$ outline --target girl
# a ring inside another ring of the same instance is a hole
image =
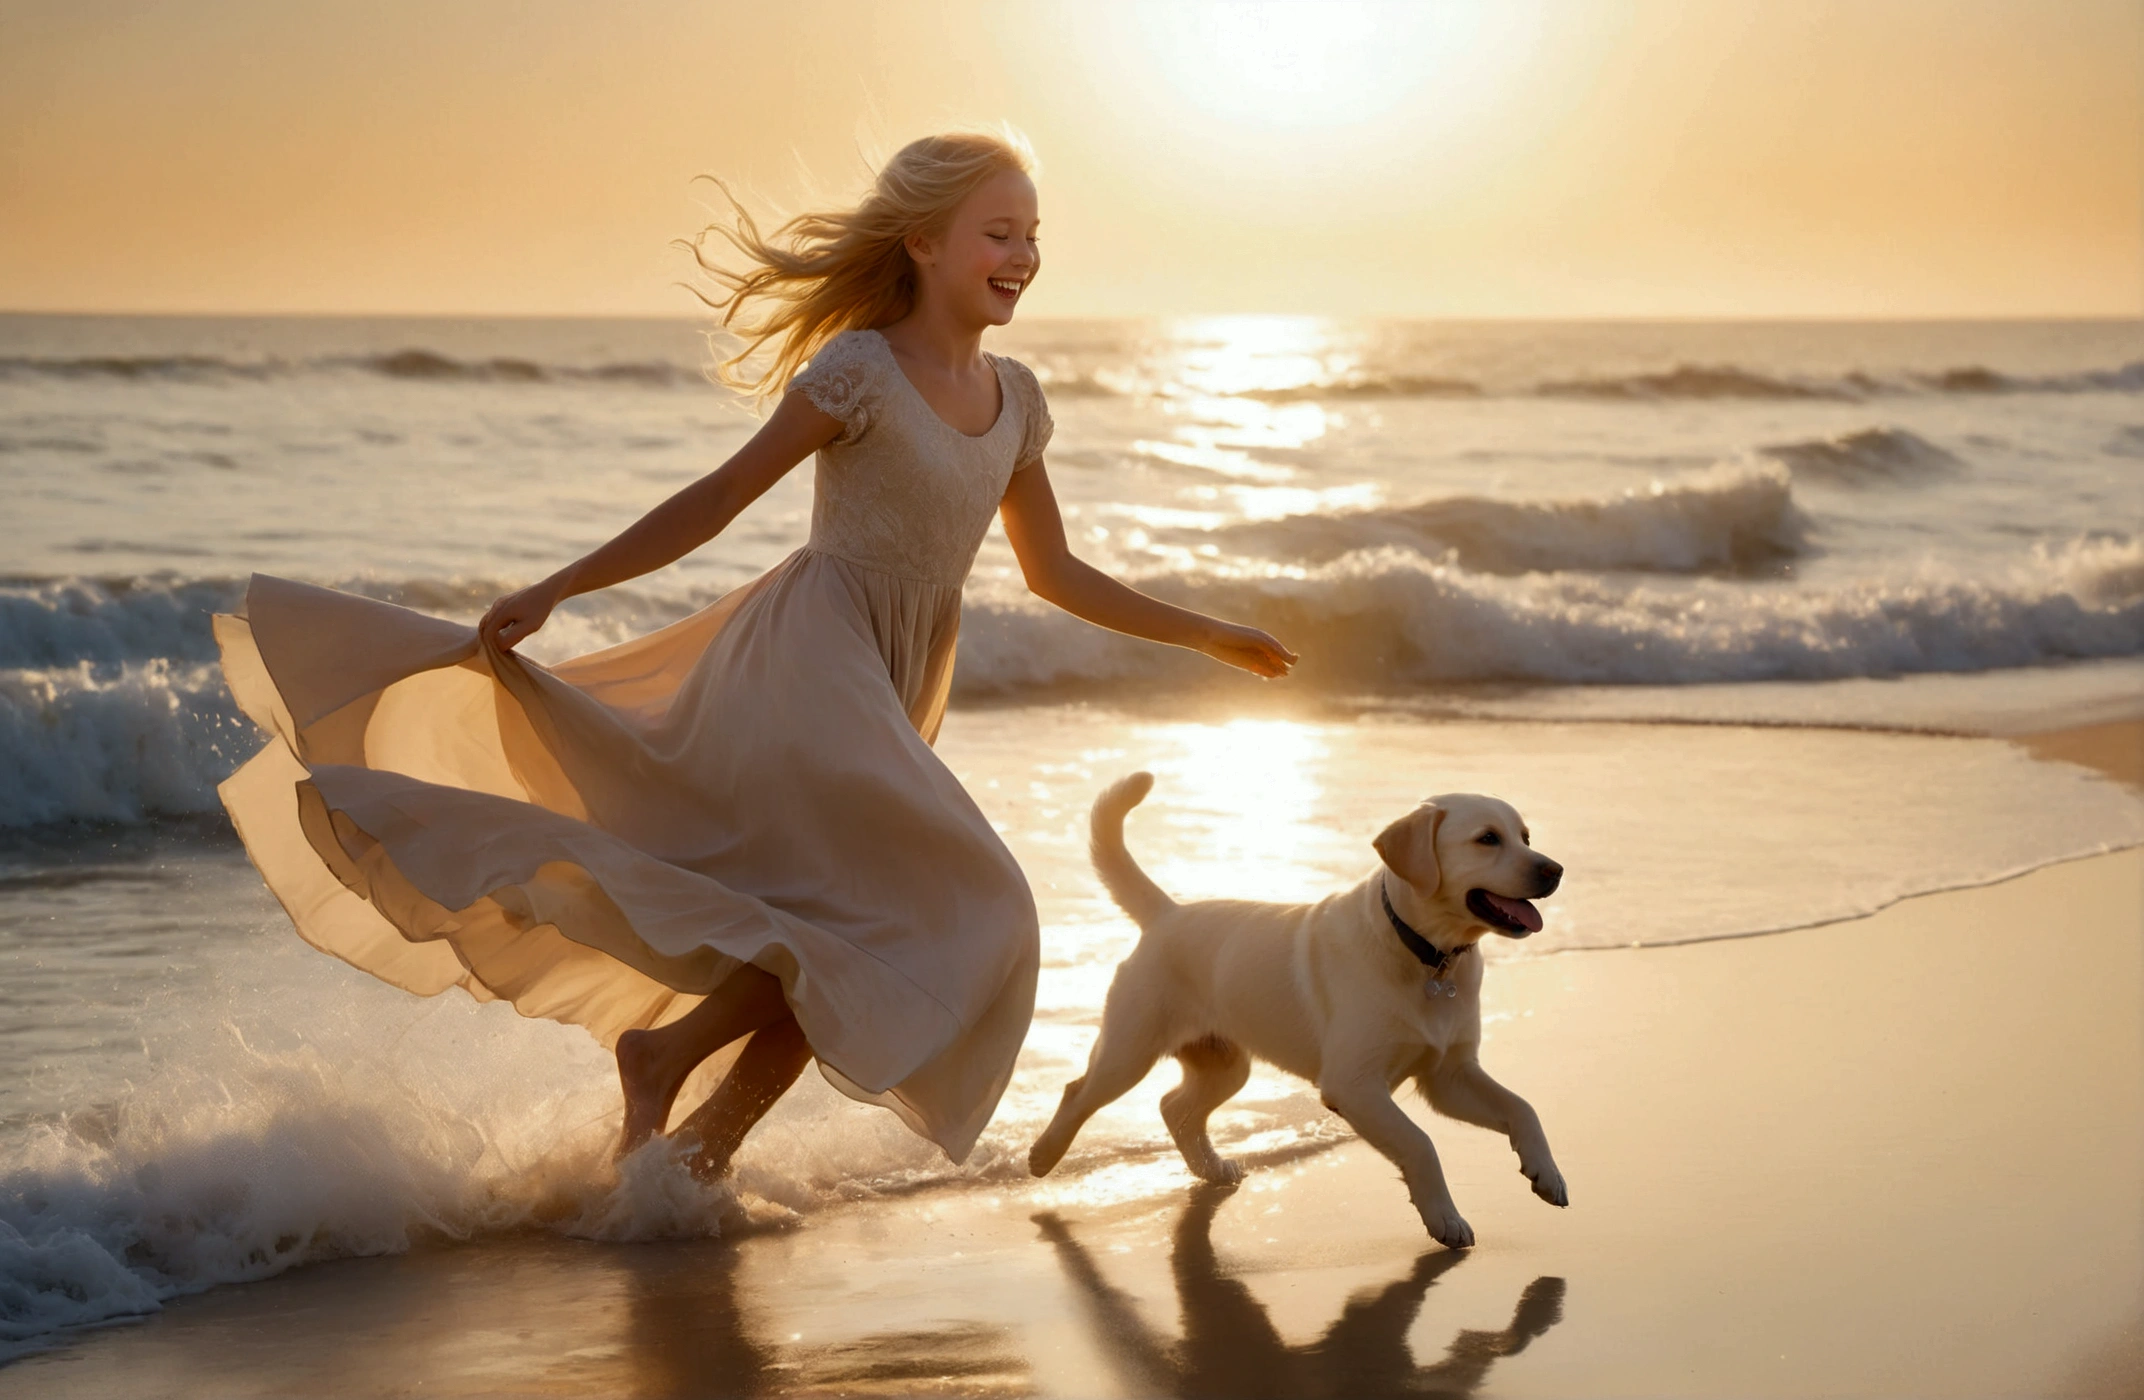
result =
[[[735,456],[584,558],[497,602],[469,629],[339,593],[257,576],[243,618],[218,618],[226,671],[240,702],[279,737],[223,789],[250,852],[306,938],[395,983],[428,994],[453,985],[587,1028],[615,1048],[625,1099],[621,1154],[664,1130],[685,1077],[718,1052],[734,1057],[713,1095],[676,1130],[697,1140],[695,1169],[719,1174],[750,1128],[813,1059],[843,1092],[888,1106],[959,1162],[994,1112],[1029,1023],[1039,954],[1036,912],[1024,878],[989,823],[931,749],[949,691],[962,584],[995,511],[1034,593],[1093,623],[1204,653],[1265,677],[1284,675],[1297,658],[1269,635],[1156,601],[1072,557],[1042,460],[1052,425],[1038,382],[1023,365],[982,351],[982,332],[1008,323],[1039,269],[1037,198],[1025,145],[1014,136],[959,134],[920,139],[898,152],[854,210],[798,217],[766,240],[746,215],[719,231],[743,258],[741,271],[700,259],[721,290],[710,302],[745,343],[722,376],[779,404]],[[808,454],[819,454],[810,542],[765,575],[658,633],[546,670],[514,654],[563,599],[657,570],[705,543]]]

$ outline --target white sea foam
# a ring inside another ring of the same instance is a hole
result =
[[[1419,694],[1436,686],[1485,682],[1648,685],[1807,680],[1986,671],[2144,654],[2144,539],[2094,538],[2022,553],[2006,569],[1978,575],[1932,563],[1829,585],[1706,577],[1657,579],[1577,572],[1503,574],[1396,546],[1355,550],[1310,568],[1248,567],[1139,579],[1148,591],[1292,637],[1306,656],[1292,683],[1339,694]],[[236,712],[213,662],[153,660],[0,670],[0,772],[0,828],[68,820],[117,821],[218,810],[214,787],[259,745],[257,731]],[[1025,595],[976,584],[964,610],[955,700],[1131,695],[1208,675],[1199,659],[1094,628]],[[1708,475],[1686,495],[1641,495],[1565,519],[1570,547],[1650,551],[1655,562],[1791,512],[1779,468]],[[683,610],[687,603],[621,595],[612,609],[561,618],[545,638],[559,655],[610,642]],[[1497,550],[1499,510],[1515,542],[1555,532],[1558,515],[1532,506],[1465,501],[1459,514],[1485,523],[1473,550]],[[123,622],[147,617],[183,645],[195,624],[167,610],[163,593],[139,614],[114,601]],[[1292,538],[1330,545],[1316,530],[1332,525],[1342,540],[1387,528],[1340,519],[1304,523]],[[78,620],[91,640],[120,635],[107,610]]]
[[[1085,1048],[1122,925],[1105,926],[1083,862],[1082,806],[1099,782],[1146,765],[1166,782],[1139,849],[1177,890],[1219,892],[1282,876],[1319,891],[1358,867],[1378,818],[1427,789],[1525,790],[1528,815],[1575,871],[1547,932],[1566,947],[1680,938],[1863,912],[1904,895],[2144,838],[2133,796],[1991,742],[1906,754],[1889,735],[1535,725],[1508,743],[1463,724],[1426,726],[1402,745],[1385,724],[1123,722],[1097,748],[1092,712],[1053,698],[1143,699],[1222,673],[1197,657],[1106,635],[992,581],[1012,563],[994,535],[964,615],[958,696],[1044,703],[955,717],[942,751],[994,813],[1047,908],[1041,1012],[1000,1118],[959,1170],[896,1123],[808,1077],[745,1147],[733,1191],[706,1191],[658,1150],[611,1176],[604,1159],[618,1109],[609,1060],[580,1033],[451,997],[418,1004],[274,933],[232,928],[230,889],[269,907],[229,850],[158,858],[155,878],[82,887],[72,866],[32,869],[8,894],[67,939],[85,974],[41,984],[86,1006],[96,1051],[16,1054],[17,1116],[0,1125],[0,1350],[299,1262],[539,1227],[622,1240],[709,1233],[866,1194],[965,1180],[1010,1190],[1022,1147]],[[1051,471],[1075,532],[1117,511],[1219,522],[1222,532],[1170,539],[1172,563],[1098,542],[1096,559],[1156,592],[1267,625],[1306,653],[1295,689],[1476,702],[1514,692],[1469,681],[1617,681],[1618,688],[1522,692],[1632,718],[1671,713],[1693,681],[1781,680],[1708,689],[1692,715],[1841,720],[1796,679],[1856,677],[1850,723],[1897,723],[1900,697],[1868,678],[1918,672],[1945,697],[1929,724],[1970,726],[1986,711],[1970,673],[2006,666],[2034,712],[2111,690],[2144,653],[2144,546],[2106,531],[2134,529],[2144,368],[2133,323],[2006,327],[1328,327],[1303,344],[1209,326],[1023,326],[1007,346],[1045,374],[1058,422]],[[0,827],[215,811],[213,784],[259,743],[216,676],[207,615],[236,604],[248,569],[295,572],[466,622],[496,594],[590,548],[719,457],[743,425],[704,390],[697,339],[678,325],[0,320],[0,449],[19,517],[0,590]],[[667,623],[803,540],[801,475],[680,571],[573,601],[527,650],[555,660]],[[1049,1190],[1115,1192],[1144,1171],[1163,1190],[1183,1181],[1148,1097],[1098,1118]],[[92,1005],[122,965],[177,979],[171,902],[225,892],[186,926],[241,940],[200,1001],[143,1011]],[[1239,1151],[1316,1139],[1316,1096],[1254,1080],[1219,1131]],[[1401,508],[1258,527],[1241,519],[1366,487]],[[1144,443],[1252,464],[1241,473],[1150,471]],[[1632,469],[1737,462],[1625,496]],[[1753,772],[1779,797],[1760,829],[1737,820]],[[1663,773],[1674,802],[1639,809],[1632,784]],[[1328,773],[1366,805],[1340,814],[1319,806]],[[2090,688],[2050,661],[2113,657]],[[34,1030],[59,1045],[74,1028],[42,1010]],[[1257,794],[1241,783],[1246,745],[1264,758]],[[16,843],[40,851],[77,839],[48,830]],[[57,940],[13,945],[50,966]]]
[[[1361,552],[1310,570],[1153,577],[1141,585],[1165,597],[1300,639],[1299,682],[1326,689],[1393,692],[1442,683],[1497,681],[1575,684],[1651,684],[1836,678],[1988,670],[2144,652],[2144,540],[2079,540],[2059,550],[2032,550],[1998,573],[1980,577],[1933,564],[1830,587],[1706,579],[1636,584],[1584,574],[1490,575],[1394,549]],[[968,698],[1084,687],[1126,692],[1195,674],[1195,662],[1093,628],[1022,598],[971,599],[964,617],[956,695]]]
[[[275,1006],[230,1009],[234,1019],[220,1026],[209,1013],[156,1049],[161,1059],[113,1103],[57,1120],[14,1126],[0,1136],[0,1345],[32,1343],[55,1330],[153,1309],[167,1298],[222,1283],[264,1278],[306,1261],[401,1251],[423,1238],[457,1238],[540,1223],[610,1238],[712,1233],[735,1203],[721,1192],[678,1189],[675,1163],[637,1162],[614,1183],[601,1168],[617,1102],[601,1052],[583,1034],[453,998],[419,1006],[380,987],[351,987],[352,977],[307,951],[311,976],[276,987]]]
[[[155,815],[216,811],[215,786],[258,746],[257,730],[237,712],[219,672],[213,664],[152,660],[107,667],[85,662],[69,667],[0,671],[0,792],[0,828],[60,821],[136,822]]]
[[[608,1160],[621,1109],[612,1059],[582,1031],[453,994],[421,1002],[330,961],[275,927],[226,950],[225,997],[144,1009],[146,1065],[131,1083],[93,1107],[0,1127],[0,1359],[43,1344],[63,1330],[153,1311],[171,1298],[331,1259],[402,1252],[420,1243],[535,1229],[606,1241],[701,1237],[788,1220],[848,1200],[939,1183],[1025,1180],[1024,1148],[1051,1109],[1071,1064],[1043,1049],[1023,1056],[1021,1079],[973,1155],[957,1167],[886,1112],[854,1103],[809,1073],[747,1142],[729,1185],[695,1181],[676,1146],[659,1140],[613,1169]],[[1268,1152],[1331,1136],[1310,1094],[1258,1103],[1255,1083],[1247,1110],[1234,1114],[1222,1138]],[[1152,1190],[1182,1184],[1148,1094],[1131,1137],[1095,1128],[1075,1163],[1161,1161]],[[84,1100],[113,1086],[79,1085]]]
[[[154,659],[203,662],[216,656],[209,618],[213,612],[233,610],[244,590],[241,579],[110,578],[71,577],[0,581],[0,670]]]

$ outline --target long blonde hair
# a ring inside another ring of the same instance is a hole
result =
[[[991,178],[1008,170],[1032,174],[1036,163],[1027,139],[1011,126],[927,136],[904,145],[876,174],[871,190],[854,209],[799,214],[763,237],[750,213],[723,181],[708,176],[728,201],[730,217],[676,242],[689,251],[716,291],[687,288],[719,314],[719,327],[742,344],[714,367],[718,380],[762,400],[778,395],[797,371],[830,339],[846,330],[884,326],[908,314],[916,294],[916,270],[904,244],[911,234],[939,234],[962,201]],[[741,267],[708,257],[705,245],[712,234],[741,254]]]

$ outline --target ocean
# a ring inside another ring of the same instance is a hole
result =
[[[1083,624],[1028,597],[1000,533],[986,541],[968,590],[945,754],[1023,861],[1044,912],[1045,970],[1035,1029],[997,1123],[961,1168],[808,1076],[744,1150],[733,1189],[702,1190],[658,1152],[603,1170],[618,1103],[608,1058],[582,1033],[453,997],[415,1000],[299,944],[228,832],[213,787],[261,742],[222,688],[209,626],[256,570],[327,583],[458,619],[595,545],[742,444],[755,420],[706,378],[707,342],[687,321],[0,317],[0,1356],[200,1290],[324,1259],[532,1229],[621,1240],[782,1225],[858,1196],[1012,1187],[1029,1137],[1084,1056],[1107,977],[1132,935],[1084,870],[1084,809],[1102,783],[1141,765],[1161,775],[1131,842],[1164,885],[1182,894],[1312,898],[1368,868],[1368,835],[1428,792],[1481,789],[1512,798],[1572,875],[1520,957],[1790,931],[2144,840],[2135,791],[1985,735],[2144,710],[2144,323],[1379,323],[1267,317],[1018,324],[994,345],[1036,368],[1058,424],[1047,461],[1076,550],[1158,595],[1268,628],[1303,655],[1296,676],[1271,686]],[[807,462],[693,558],[565,607],[524,652],[555,661],[674,621],[772,565],[806,538],[811,486]],[[1166,1074],[1096,1120],[1046,1194],[1107,1200],[1178,1188],[1184,1180],[1152,1108]],[[1341,1131],[1302,1085],[1262,1072],[1216,1124],[1225,1148],[1258,1162],[1316,1150]]]

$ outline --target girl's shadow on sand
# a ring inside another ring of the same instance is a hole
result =
[[[1439,1249],[1423,1254],[1406,1278],[1353,1297],[1321,1338],[1301,1347],[1288,1346],[1245,1283],[1223,1272],[1211,1243],[1214,1214],[1234,1188],[1208,1186],[1195,1189],[1174,1231],[1171,1265],[1183,1317],[1183,1338],[1172,1344],[1142,1319],[1133,1300],[1107,1282],[1086,1250],[1053,1212],[1034,1217],[1083,1297],[1093,1330],[1127,1390],[1176,1396],[1467,1396],[1478,1389],[1498,1359],[1518,1353],[1561,1320],[1565,1281],[1555,1277],[1538,1277],[1521,1293],[1509,1325],[1499,1332],[1461,1330],[1436,1365],[1417,1366],[1405,1340],[1429,1289],[1467,1256]]]

